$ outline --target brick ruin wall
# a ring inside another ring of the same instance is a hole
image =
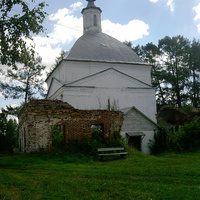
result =
[[[123,123],[123,115],[121,112],[102,110],[78,110],[74,108],[68,104],[61,101],[55,100],[34,100],[24,106],[21,111],[19,115],[19,138],[20,148],[22,152],[30,152],[37,151],[40,149],[44,149],[46,150],[52,148],[52,126],[61,126],[65,127],[64,134],[65,132],[65,144],[67,145],[70,141],[75,140],[80,140],[84,138],[92,138],[92,132],[91,125],[103,125],[103,129],[104,137],[108,137],[112,135],[115,130],[119,132]]]

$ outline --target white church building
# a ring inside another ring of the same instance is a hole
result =
[[[149,139],[153,139],[154,131],[157,127],[156,122],[156,109],[155,90],[151,84],[151,66],[141,61],[131,48],[110,36],[102,32],[101,23],[101,9],[95,6],[94,1],[96,0],[87,0],[88,2],[87,7],[82,10],[84,33],[75,43],[69,52],[60,62],[47,78],[46,82],[48,86],[48,90],[47,99],[58,99],[68,103],[78,109],[84,109],[88,110],[97,109],[109,109],[120,110],[124,113],[125,119],[122,128],[122,135],[128,140],[135,137],[139,138],[139,143],[138,145],[144,153],[150,153],[147,146]],[[131,125],[135,123],[135,117],[131,118],[126,116],[130,112],[123,112],[129,110],[128,107],[134,113],[135,109],[138,115],[140,112],[140,123],[137,121],[137,128]],[[146,120],[152,125],[149,126],[144,124]],[[126,122],[126,120],[130,120],[130,122]]]

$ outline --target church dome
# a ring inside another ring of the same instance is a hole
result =
[[[88,6],[82,10],[83,18],[83,26],[84,34],[76,41],[74,45],[66,56],[64,60],[90,61],[103,62],[109,62],[130,63],[142,63],[141,59],[140,59],[132,49],[123,43],[106,34],[101,32],[101,12],[102,12],[100,8],[95,6],[94,1],[96,0],[88,0]]]
[[[67,60],[89,61],[104,62],[135,63],[142,63],[141,59],[140,59],[132,49],[123,43],[104,33],[100,32],[97,32],[89,31],[84,33],[84,35],[79,38],[75,43],[65,58]]]

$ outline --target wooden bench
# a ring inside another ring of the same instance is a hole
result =
[[[105,158],[105,157],[110,156],[118,156],[118,155],[122,158],[126,158],[126,155],[129,153],[124,151],[124,147],[114,147],[112,148],[100,148],[96,149],[98,150],[98,157],[99,155],[102,160],[106,159]]]

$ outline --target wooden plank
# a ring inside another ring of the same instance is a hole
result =
[[[129,153],[127,152],[122,152],[118,153],[113,153],[101,154],[97,154],[100,156],[106,156],[119,155],[127,155]]]
[[[124,147],[117,147],[115,148],[99,148],[97,149],[99,153],[100,152],[113,151],[123,151],[124,149]]]

